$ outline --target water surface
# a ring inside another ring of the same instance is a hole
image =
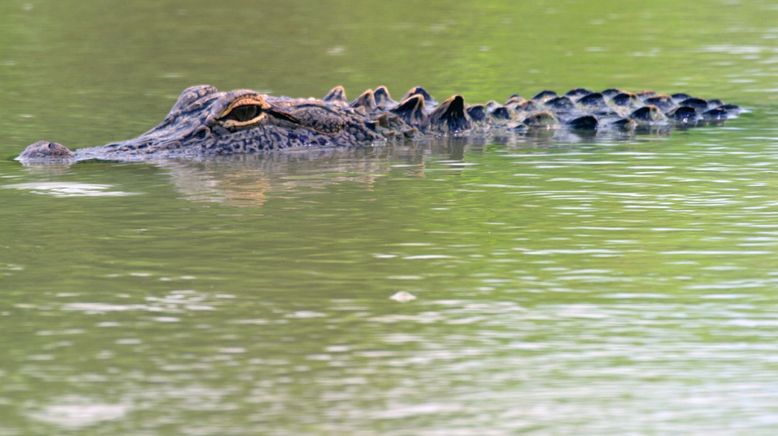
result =
[[[616,140],[472,142],[458,141],[157,165],[88,163],[67,167],[26,168],[6,159],[0,167],[0,434],[372,434],[639,433],[772,434],[778,426],[778,98],[778,8],[770,1],[634,2],[315,2],[132,2],[7,0],[0,7],[0,155],[10,157],[35,140],[46,138],[77,147],[131,137],[158,123],[183,87],[206,82],[225,89],[246,87],[293,96],[323,95],[332,85],[344,84],[352,95],[383,82],[397,95],[421,82],[440,98],[459,91],[473,102],[551,89],[623,87],[718,97],[750,108],[752,112],[723,126]],[[403,304],[389,298],[401,290],[418,298]]]

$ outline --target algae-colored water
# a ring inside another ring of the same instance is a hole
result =
[[[87,163],[71,167],[25,168],[10,160],[0,161],[0,434],[516,434],[623,434],[627,433],[772,434],[778,429],[778,6],[773,1],[620,1],[458,2],[234,1],[228,2],[4,0],[0,6],[0,156],[11,158],[29,143],[45,137],[77,148],[131,137],[157,124],[185,86],[208,82],[220,88],[251,88],[292,96],[318,96],[340,83],[354,96],[364,88],[385,84],[397,94],[423,83],[439,98],[458,92],[475,101],[572,87],[654,89],[721,98],[752,110],[724,126],[616,141],[465,143],[458,141],[336,152],[166,165]],[[417,295],[415,302],[399,303],[388,298],[400,290]]]

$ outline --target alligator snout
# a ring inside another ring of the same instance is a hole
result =
[[[71,159],[75,156],[75,153],[67,147],[59,143],[42,140],[29,145],[16,159],[21,162],[33,162],[37,160],[53,161],[60,160],[65,161]]]

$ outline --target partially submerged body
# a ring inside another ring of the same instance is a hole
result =
[[[251,90],[218,91],[208,84],[185,89],[161,124],[135,138],[101,146],[72,150],[56,142],[39,141],[27,147],[16,159],[24,163],[70,163],[87,160],[142,161],[256,153],[274,150],[307,148],[359,147],[389,140],[410,140],[439,135],[462,136],[479,133],[526,135],[544,131],[571,131],[589,135],[606,132],[628,132],[678,126],[686,127],[722,122],[739,114],[741,108],[715,100],[705,100],[684,94],[662,95],[649,91],[633,94],[614,89],[596,92],[578,88],[561,95],[545,90],[529,100],[514,94],[503,105],[493,101],[483,105],[466,105],[462,96],[456,95],[438,104],[422,87],[411,88],[399,102],[392,99],[386,87],[368,90],[349,103],[342,87],[336,87],[322,99],[297,99],[265,95]]]

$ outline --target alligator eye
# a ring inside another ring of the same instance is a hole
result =
[[[261,95],[247,95],[238,98],[231,102],[221,113],[218,119],[224,127],[233,128],[251,127],[259,123],[265,118],[270,107]]]
[[[231,120],[235,121],[239,123],[246,123],[251,121],[258,117],[262,113],[262,108],[257,105],[243,105],[233,108],[224,118],[224,120]]]

